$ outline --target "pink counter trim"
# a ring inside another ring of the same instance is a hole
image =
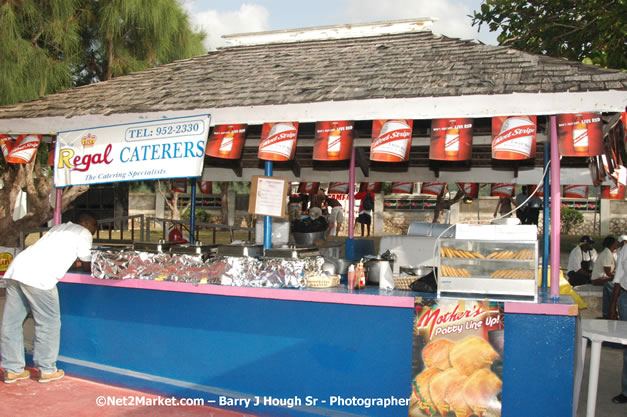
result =
[[[166,281],[157,281],[133,279],[117,280],[105,280],[97,279],[85,274],[67,273],[60,282],[127,288],[182,292],[228,296],[310,302],[329,303],[385,307],[414,308],[414,296],[388,296],[357,293],[335,292],[331,289],[310,290],[258,288],[202,284],[197,286],[189,283]]]
[[[506,302],[504,309],[505,313],[526,314],[543,315],[566,316],[576,316],[580,313],[577,304],[557,304],[539,303],[541,304],[528,303]]]

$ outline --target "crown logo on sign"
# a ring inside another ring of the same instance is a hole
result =
[[[90,147],[94,145],[96,141],[96,136],[90,133],[87,134],[81,138],[81,142],[83,147]]]

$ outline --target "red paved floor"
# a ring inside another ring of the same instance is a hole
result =
[[[31,379],[18,381],[12,384],[6,384],[0,381],[0,416],[16,415],[29,417],[34,416],[59,417],[115,417],[119,416],[130,417],[194,417],[198,416],[209,417],[252,417],[254,416],[203,406],[130,405],[113,405],[97,406],[98,397],[108,397],[121,403],[126,400],[127,404],[136,397],[145,399],[145,404],[152,403],[156,404],[160,396],[97,383],[67,375],[60,380],[43,383],[39,383],[34,375]],[[31,374],[36,375],[36,370],[29,368]]]

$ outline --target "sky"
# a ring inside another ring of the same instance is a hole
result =
[[[194,28],[202,28],[208,35],[204,45],[209,49],[227,45],[221,36],[226,34],[254,32],[356,23],[363,23],[390,20],[431,17],[439,19],[433,25],[433,32],[438,35],[466,39],[477,39],[487,44],[497,45],[497,33],[490,32],[484,24],[479,32],[477,27],[472,26],[470,16],[473,10],[478,10],[483,0],[320,0],[314,1],[292,0],[179,0],[189,14]]]

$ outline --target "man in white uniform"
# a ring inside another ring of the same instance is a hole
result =
[[[93,214],[81,213],[77,219],[78,225],[70,222],[54,226],[42,238],[15,257],[4,276],[6,283],[6,298],[2,322],[0,340],[0,351],[2,359],[2,366],[5,370],[4,383],[12,383],[30,377],[30,372],[24,369],[25,363],[22,323],[31,310],[35,324],[35,341],[33,357],[34,364],[39,370],[39,382],[48,382],[64,377],[64,372],[56,368],[60,339],[60,314],[58,293],[56,285],[78,258],[82,261],[83,270],[90,270],[92,235],[97,231],[97,222]]]
[[[627,250],[624,249],[620,251],[616,266],[616,272],[613,280],[614,286],[609,311],[609,319],[614,320],[619,319],[623,321],[627,321]],[[621,393],[611,399],[615,404],[623,404],[627,403],[627,348],[623,347],[623,363],[621,383]]]
[[[573,286],[581,285],[590,283],[593,264],[596,260],[598,255],[596,251],[593,247],[594,242],[589,236],[585,235],[581,237],[579,245],[577,246],[570,252],[567,269],[568,282]]]

